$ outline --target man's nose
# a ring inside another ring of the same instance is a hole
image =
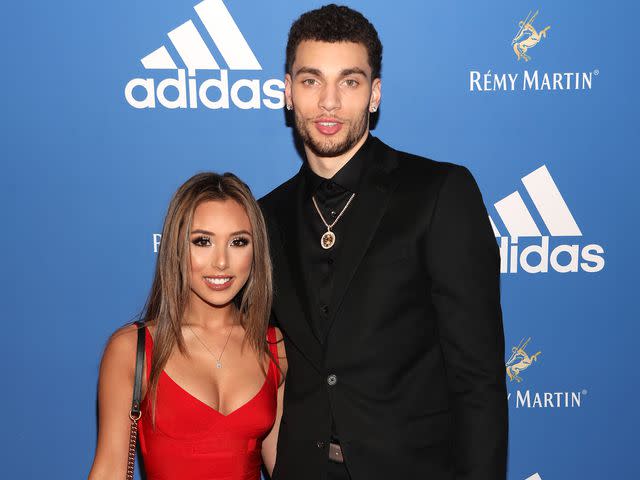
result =
[[[330,112],[340,108],[341,104],[339,90],[337,86],[331,84],[327,84],[322,90],[319,105],[322,109]]]

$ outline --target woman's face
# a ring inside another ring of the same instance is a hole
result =
[[[191,292],[201,300],[211,305],[218,306],[228,305],[245,284],[251,271],[253,256],[253,239],[250,221],[243,207],[234,200],[219,201],[207,201],[200,204],[195,208],[190,236]]]

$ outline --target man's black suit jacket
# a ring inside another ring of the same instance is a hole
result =
[[[408,478],[472,480],[500,480],[505,478],[507,439],[507,415],[504,361],[504,344],[499,295],[499,252],[478,187],[467,169],[396,151],[374,138],[375,159],[366,165],[358,195],[353,202],[339,258],[335,261],[334,306],[326,338],[321,343],[312,332],[312,312],[305,295],[305,276],[300,260],[297,217],[302,204],[300,173],[260,200],[269,231],[275,278],[274,319],[284,334],[289,367],[285,389],[284,411],[280,428],[274,480],[323,480],[326,475],[332,411],[347,465],[354,480],[394,480]]]

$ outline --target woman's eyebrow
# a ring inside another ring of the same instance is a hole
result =
[[[204,234],[212,236],[215,236],[215,233],[202,229],[191,230],[191,234]],[[246,230],[238,230],[240,231],[231,232],[229,236],[233,236],[243,234],[250,236],[252,236],[252,233]]]

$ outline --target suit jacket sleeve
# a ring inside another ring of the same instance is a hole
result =
[[[431,280],[431,295],[436,311],[441,347],[443,352],[454,425],[454,450],[457,480],[500,480],[506,477],[507,429],[508,419],[504,364],[504,343],[499,286],[499,252],[479,190],[470,172],[464,167],[452,166],[442,181],[426,237],[425,265]]]

